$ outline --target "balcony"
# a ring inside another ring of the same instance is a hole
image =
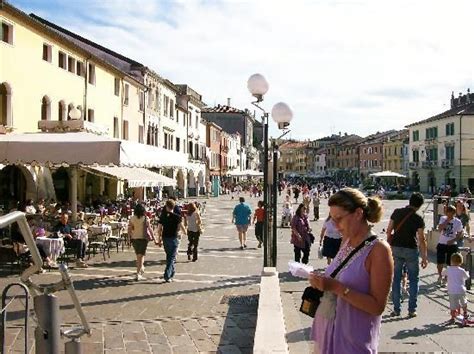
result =
[[[428,169],[429,168],[437,167],[438,166],[438,162],[436,161],[423,161],[422,164],[422,168]]]
[[[409,162],[409,168],[411,169],[415,169],[419,168],[420,164],[419,161],[412,161],[414,162]]]
[[[13,131],[13,127],[10,126],[0,125],[0,134],[4,134],[11,133]]]
[[[454,166],[454,159],[443,159],[441,162],[442,169],[443,168],[450,168]]]
[[[38,129],[44,132],[76,132],[83,131],[92,133],[100,135],[108,135],[108,127],[99,124],[93,123],[79,119],[80,120],[56,121],[52,121],[44,120],[38,121]]]

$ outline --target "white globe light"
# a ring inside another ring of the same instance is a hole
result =
[[[263,75],[256,73],[258,74],[253,74],[248,80],[247,86],[251,94],[256,97],[260,97],[266,94],[269,88],[268,82],[266,80]]]
[[[69,113],[69,117],[73,120],[77,120],[80,119],[82,114],[80,110],[75,107],[73,107]]]
[[[273,106],[271,113],[273,120],[277,123],[288,123],[292,120],[293,116],[293,113],[291,109],[287,104],[283,102],[279,102]]]

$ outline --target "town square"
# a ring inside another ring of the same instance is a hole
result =
[[[299,0],[293,3],[257,1],[63,0],[0,0],[0,225],[1,353],[316,353],[471,353],[474,349],[472,274],[474,162],[474,102],[470,68],[460,65],[455,51],[465,43],[460,33],[468,31],[470,3],[455,0],[452,6],[433,0],[428,16],[422,3],[330,2]],[[466,63],[474,54],[466,48]],[[446,20],[445,33],[437,25]]]

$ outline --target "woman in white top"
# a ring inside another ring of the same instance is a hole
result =
[[[321,230],[320,239],[320,244],[323,244],[322,255],[327,258],[328,266],[335,257],[339,250],[341,243],[342,237],[330,215],[329,215],[325,221]]]
[[[145,234],[145,227],[150,228],[150,223],[148,218],[146,218],[144,205],[140,204],[137,204],[134,209],[134,214],[131,218],[129,222],[128,229],[129,236],[132,240],[132,244],[136,254],[136,264],[137,268],[136,281],[145,279],[143,275],[145,270],[144,263],[145,256],[148,243],[148,240]]]
[[[188,260],[191,260],[191,255],[193,262],[197,261],[198,257],[198,247],[199,239],[202,229],[202,221],[199,213],[194,203],[190,203],[187,207],[187,212],[184,219],[184,225],[187,229],[188,241],[188,248],[187,252]]]

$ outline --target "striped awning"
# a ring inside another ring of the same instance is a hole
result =
[[[82,168],[85,170],[92,173],[114,178],[119,180],[128,182],[129,187],[139,187],[170,186],[175,187],[177,182],[173,179],[158,173],[148,170],[144,168],[132,167],[101,166],[88,166]]]

